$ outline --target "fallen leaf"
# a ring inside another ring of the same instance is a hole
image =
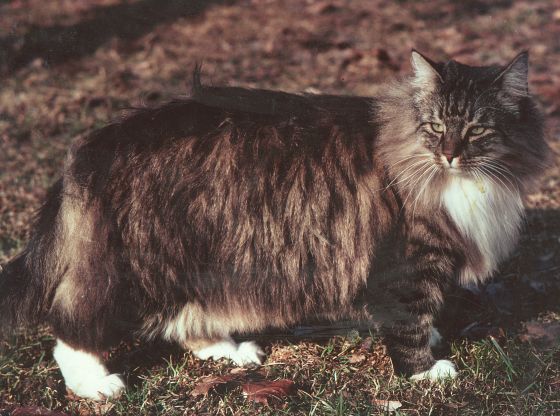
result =
[[[374,399],[373,402],[375,405],[381,409],[386,412],[393,412],[402,407],[402,403],[398,401],[386,400]]]
[[[267,405],[272,401],[277,400],[281,400],[296,393],[297,389],[295,384],[292,380],[285,379],[274,381],[266,381],[250,382],[243,384],[242,389],[245,396],[249,400]]]
[[[526,342],[532,342],[542,347],[546,348],[553,347],[560,344],[560,322],[542,322],[533,320],[525,323],[523,333],[519,335],[519,340]]]
[[[197,383],[193,389],[190,394],[194,396],[206,395],[211,391],[222,393],[238,386],[244,373],[236,373],[220,376],[208,376],[204,377]]]
[[[506,337],[505,331],[500,327],[490,325],[477,322],[473,322],[461,330],[460,335],[468,339],[475,340],[483,339],[491,336],[501,341],[505,339]]]

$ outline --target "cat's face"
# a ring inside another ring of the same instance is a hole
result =
[[[416,139],[442,175],[470,176],[476,178],[487,178],[498,184],[513,184],[518,176],[522,176],[528,165],[534,165],[540,157],[536,149],[541,150],[541,128],[531,101],[528,97],[527,82],[528,57],[526,53],[519,54],[507,67],[472,67],[453,61],[442,64],[435,63],[413,51],[412,61],[415,72],[413,83],[415,90],[413,99],[416,116]]]

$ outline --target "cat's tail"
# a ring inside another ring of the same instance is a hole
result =
[[[33,325],[39,322],[43,319],[50,300],[53,280],[57,278],[50,273],[48,265],[53,263],[55,234],[56,230],[56,218],[59,213],[62,188],[62,182],[58,181],[50,190],[47,196],[47,200],[40,212],[33,236],[25,249],[6,264],[0,267],[0,338],[9,334],[19,327]]]
[[[27,317],[33,315],[30,310],[33,303],[30,298],[28,291],[31,281],[31,277],[28,269],[26,266],[26,254],[22,253],[1,268],[0,273],[0,335],[6,335],[16,328],[28,321]]]

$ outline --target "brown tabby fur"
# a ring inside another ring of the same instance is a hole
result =
[[[301,95],[237,88],[203,87],[197,82],[192,96],[152,109],[142,109],[73,143],[60,180],[51,188],[28,248],[5,267],[0,282],[0,307],[6,327],[28,322],[35,317],[46,318],[58,337],[78,349],[99,353],[132,332],[146,337],[162,336],[188,345],[233,334],[260,331],[268,327],[286,327],[309,320],[350,318],[370,321],[383,329],[396,369],[409,374],[427,369],[434,363],[428,344],[432,318],[442,303],[444,290],[466,266],[481,274],[481,254],[472,240],[464,237],[438,201],[446,182],[445,176],[435,178],[425,193],[395,180],[408,165],[398,162],[420,145],[410,138],[418,133],[417,105],[411,98],[419,92],[413,81],[404,81],[380,99],[319,95]],[[536,139],[531,145],[521,144],[511,157],[519,163],[532,163],[532,171],[517,170],[520,187],[541,170],[545,149],[538,112],[527,95],[516,108]],[[495,78],[500,70],[494,66],[488,73]]]

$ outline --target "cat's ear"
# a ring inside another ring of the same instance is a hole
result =
[[[413,68],[414,74],[413,82],[419,87],[434,87],[438,82],[442,82],[442,78],[436,67],[436,65],[433,61],[419,53],[419,52],[413,49],[411,55],[411,63]]]
[[[523,97],[528,95],[528,51],[523,51],[516,56],[503,70],[498,76],[494,82],[498,82],[501,83],[502,90],[510,94],[510,95]]]

